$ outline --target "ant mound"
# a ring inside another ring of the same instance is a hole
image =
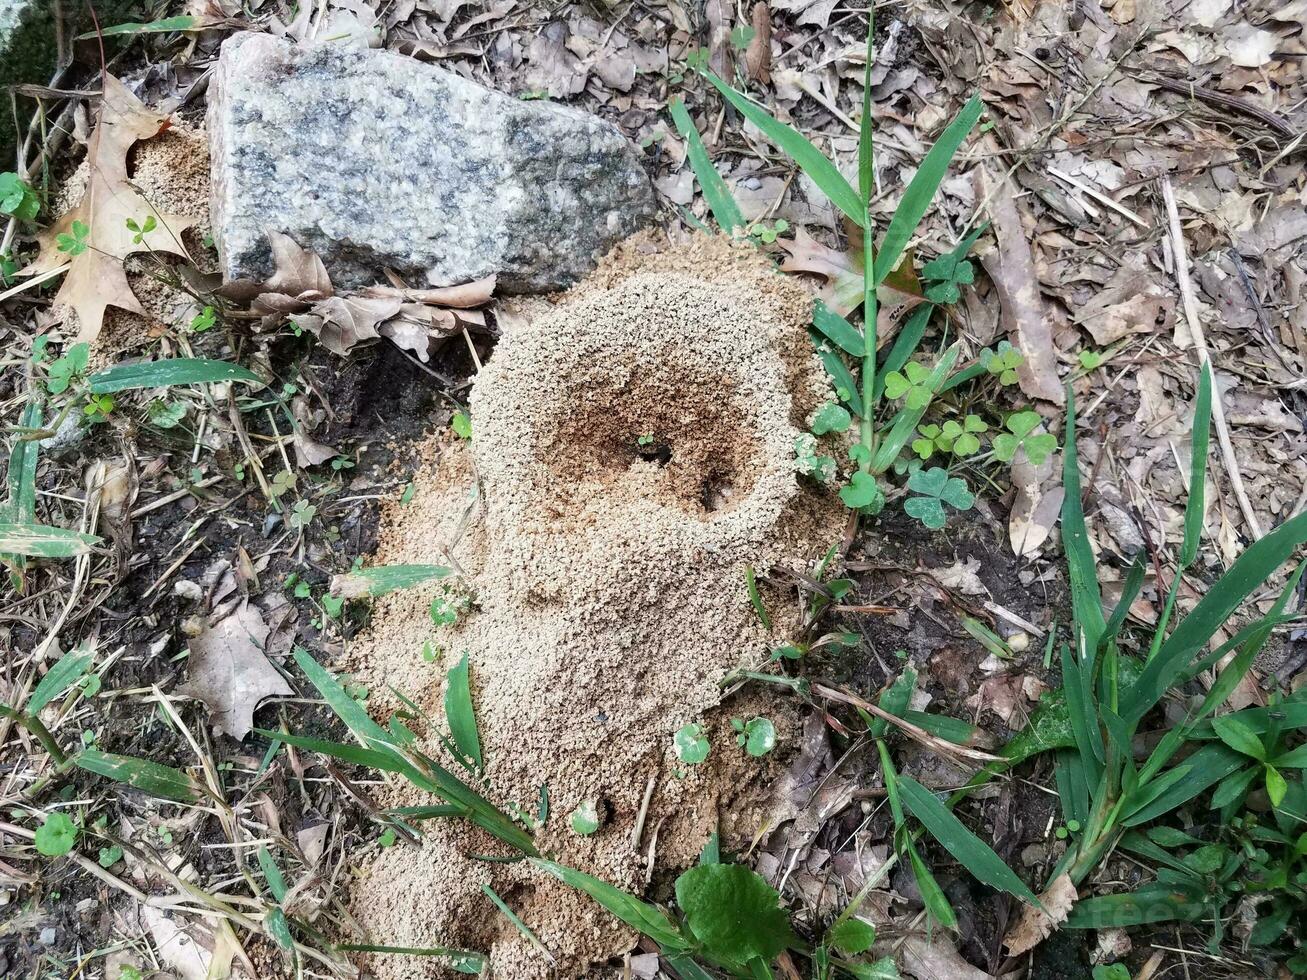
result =
[[[436,438],[412,502],[385,511],[376,564],[445,563],[460,571],[459,593],[442,586],[393,594],[377,602],[370,629],[355,647],[353,668],[378,691],[390,685],[439,718],[443,670],[467,655],[484,761],[484,792],[507,812],[547,817],[533,832],[540,852],[628,891],[666,900],[675,874],[692,864],[714,829],[729,843],[751,837],[766,817],[766,782],[778,772],[797,733],[793,715],[771,690],[735,695],[724,705],[719,681],[734,667],[757,668],[798,625],[794,599],[767,592],[773,627],[765,630],[750,603],[744,570],[806,570],[838,540],[845,519],[837,498],[796,475],[794,441],[831,389],[805,333],[812,297],[749,247],[703,237],[673,248],[639,236],[618,249],[584,282],[505,337],[474,383],[471,444]],[[380,849],[355,883],[349,904],[369,943],[415,948],[454,947],[486,952],[496,977],[578,976],[633,947],[635,936],[586,897],[525,862],[489,863],[474,855],[502,855],[506,848],[477,828],[449,820],[424,823],[421,842]],[[755,760],[736,744],[730,716],[773,718],[780,736],[776,753]],[[443,976],[440,959],[387,954],[371,956],[367,968],[384,980]],[[674,752],[674,734],[687,723],[700,723],[711,746],[706,762],[687,765]],[[547,958],[493,904],[481,886],[487,883],[538,937]],[[433,599],[464,608],[455,625],[434,628],[429,609]],[[601,826],[587,837],[573,830],[569,816],[592,804]],[[435,802],[409,786],[386,790],[386,806]],[[437,732],[420,738],[433,758],[442,752]],[[423,646],[443,651],[443,667],[424,661]]]

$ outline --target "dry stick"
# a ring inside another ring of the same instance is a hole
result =
[[[1187,323],[1194,343],[1198,351],[1200,366],[1208,366],[1214,372],[1204,332],[1198,316],[1196,299],[1191,279],[1189,261],[1175,198],[1169,177],[1163,176],[1161,180],[1161,190],[1168,217],[1168,229],[1175,266],[1175,271]],[[1255,540],[1262,539],[1264,533],[1250,503],[1235,456],[1218,386],[1214,386],[1212,402],[1212,417],[1216,427],[1224,464],[1241,511]]]
[[[896,726],[912,739],[941,755],[956,756],[983,763],[1004,762],[1003,758],[982,751],[951,743],[932,735],[922,728],[888,712],[877,705],[848,692],[816,682],[812,687],[813,693],[830,700],[852,705]]]

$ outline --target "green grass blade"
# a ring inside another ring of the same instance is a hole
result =
[[[343,743],[290,733],[269,731],[255,728],[256,732],[268,738],[274,738],[301,749],[338,759],[351,764],[405,776],[427,791],[436,792],[436,787],[422,776],[415,766],[391,752],[348,743]]]
[[[779,121],[762,107],[709,71],[704,73],[709,81],[727,100],[800,167],[837,208],[859,226],[863,226],[865,221],[861,198],[832,162],[805,137],[795,129]]]
[[[875,285],[881,284],[898,262],[909,240],[927,211],[947,171],[952,159],[978,120],[984,107],[977,92],[959,112],[927,154],[904,193],[881,243],[875,271]]]
[[[984,733],[982,729],[963,720],[944,715],[934,714],[925,711],[907,710],[902,713],[900,717],[935,736],[953,744],[971,747],[981,747],[984,740]]]
[[[1205,363],[1201,366],[1198,391],[1194,409],[1194,417],[1191,438],[1191,465],[1189,493],[1185,511],[1183,540],[1180,562],[1181,568],[1188,568],[1195,561],[1202,535],[1205,509],[1205,491],[1212,397],[1212,381],[1210,365]]]
[[[681,952],[688,950],[690,945],[670,919],[662,910],[595,877],[543,858],[530,858],[530,863],[574,888],[587,894],[617,918],[670,951]]]
[[[466,807],[455,805],[430,805],[426,806],[412,806],[393,808],[384,811],[389,815],[400,816],[415,820],[422,820],[455,817],[464,818],[470,816],[470,810]]]
[[[35,507],[35,484],[40,444],[38,440],[15,437],[10,451],[7,475],[8,496],[6,506],[0,509],[0,518],[13,524],[26,525],[36,524]],[[40,398],[32,396],[29,400],[20,418],[20,427],[30,430],[39,429],[42,424],[42,404]],[[15,554],[10,555],[0,554],[0,560],[4,560],[18,573],[26,567],[26,556]]]
[[[868,22],[867,27],[862,109],[859,130],[859,192],[863,203],[870,202],[874,186],[874,125],[871,75],[874,64],[874,4],[867,7]]]
[[[555,962],[554,958],[535,934],[525,923],[503,900],[493,889],[489,884],[482,883],[481,890],[529,943],[546,957],[551,963]]]
[[[680,98],[674,98],[669,103],[669,112],[679,134],[686,140],[688,161],[698,181],[705,200],[719,227],[728,235],[746,227],[746,222],[739,206],[726,183],[711,161],[703,142]]]
[[[1038,907],[1040,903],[1037,897],[991,848],[969,831],[935,795],[910,777],[898,775],[899,793],[904,804],[940,844],[974,876],[981,882],[1005,891]]]
[[[842,359],[838,351],[831,348],[825,339],[814,329],[810,329],[809,334],[817,353],[841,398],[856,417],[863,418],[863,403],[855,380],[850,370]]]
[[[454,743],[462,754],[474,763],[478,769],[484,768],[481,745],[479,740],[470,688],[468,657],[466,652],[459,663],[448,672],[444,703],[446,717]]]
[[[1145,576],[1145,565],[1140,557],[1131,565],[1122,588],[1121,596],[1107,621],[1098,645],[1100,653],[1109,644],[1115,641],[1121,630],[1129,613],[1130,608],[1141,592]]]
[[[1084,674],[1067,645],[1061,647],[1062,678],[1072,730],[1090,783],[1095,784],[1101,776],[1106,757],[1094,704],[1092,688],[1086,684]]]
[[[101,539],[95,536],[61,528],[32,523],[7,522],[0,522],[0,554],[8,553],[29,557],[52,558],[70,558],[85,554],[101,543]]]
[[[275,901],[279,904],[283,902],[288,890],[284,877],[277,867],[265,845],[260,845],[257,855],[257,859],[266,881]]]
[[[1093,657],[1106,627],[1102,611],[1101,597],[1096,577],[1096,567],[1088,536],[1082,505],[1082,496],[1076,444],[1074,394],[1068,386],[1063,475],[1065,496],[1062,511],[1062,539],[1067,561],[1077,642],[1076,656],[1078,661]]]
[[[883,473],[889,468],[912,436],[918,424],[930,407],[928,403],[919,409],[904,408],[896,416],[871,463],[870,472],[875,475]],[[959,349],[955,344],[945,352],[927,380],[926,385],[933,394],[938,392],[959,354]]]
[[[1083,826],[1087,824],[1090,812],[1090,791],[1087,775],[1080,752],[1061,750],[1055,754],[1055,775],[1058,792],[1062,807],[1064,822],[1077,821]]]
[[[98,34],[104,37],[150,33],[161,33],[184,32],[198,29],[204,26],[199,18],[191,15],[180,15],[149,22],[128,22],[103,28]],[[97,37],[97,32],[93,31],[77,36],[76,40],[84,40]]]
[[[957,930],[958,924],[955,912],[931,871],[920,856],[914,843],[909,839],[906,847],[913,874],[926,909],[933,919],[945,928]]]
[[[1125,822],[1124,826],[1140,826],[1186,803],[1231,773],[1249,764],[1250,760],[1220,743],[1209,743],[1187,758],[1184,763],[1190,767],[1187,773],[1153,801],[1139,809]]]
[[[884,690],[879,699],[879,706],[888,713],[901,718],[907,710],[917,685],[918,673],[910,664],[906,664],[901,673],[894,683]],[[873,718],[868,726],[871,736],[882,739],[888,731],[888,722],[879,716]]]
[[[241,381],[256,385],[263,385],[264,381],[248,369],[229,361],[201,358],[177,358],[157,361],[116,365],[91,374],[87,379],[91,391],[96,394],[112,393],[124,390],[190,384]]]
[[[440,958],[448,960],[448,966],[457,972],[467,975],[479,975],[486,969],[487,961],[484,955],[471,950],[448,947],[408,947],[367,944],[339,944],[334,949],[349,952],[363,952]]]
[[[194,802],[202,795],[198,784],[189,776],[181,771],[152,761],[107,753],[94,749],[85,749],[73,757],[74,764],[82,769],[114,780],[160,798],[185,803]]]
[[[756,573],[752,566],[745,566],[746,589],[752,606],[756,615],[764,629],[771,630],[771,621],[758,587]]]
[[[862,357],[865,351],[865,344],[862,334],[842,316],[830,308],[820,300],[816,300],[814,307],[813,324],[820,332],[842,349],[854,357]]]
[[[295,662],[331,708],[357,738],[366,746],[380,745],[381,749],[403,761],[391,744],[391,736],[368,715],[367,711],[344,690],[343,686],[302,647],[296,647],[292,653]]]
[[[1236,560],[1224,576],[1215,583],[1160,647],[1156,656],[1149,662],[1141,679],[1122,704],[1122,716],[1132,723],[1142,717],[1164,691],[1184,675],[1191,662],[1250,595],[1266,581],[1307,539],[1307,512],[1291,519],[1249,546]],[[1142,682],[1153,674],[1156,679],[1146,686]]]
[[[452,573],[452,569],[444,566],[425,564],[407,564],[377,566],[333,576],[331,582],[331,592],[333,596],[351,598],[362,596],[379,597],[394,591],[415,587],[426,582],[446,577]]]
[[[33,691],[24,709],[29,714],[36,715],[86,674],[94,660],[94,654],[78,647],[64,654],[44,675]]]

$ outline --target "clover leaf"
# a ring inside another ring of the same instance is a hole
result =
[[[817,410],[813,417],[811,431],[816,435],[822,435],[833,432],[845,432],[851,424],[852,418],[849,412],[841,406],[832,402],[825,402]]]
[[[954,252],[937,257],[924,265],[922,272],[925,278],[936,281],[925,289],[926,299],[937,304],[949,304],[958,302],[961,295],[959,286],[971,284],[975,277],[974,268],[970,260],[960,259]]]
[[[78,343],[69,347],[65,354],[49,365],[46,386],[49,394],[59,394],[67,390],[73,381],[84,373],[89,363],[89,343]]]
[[[950,452],[959,457],[975,454],[980,448],[980,442],[976,434],[987,432],[988,426],[977,416],[968,414],[961,423],[951,419],[945,422],[940,435],[949,443],[941,448]]]
[[[1034,430],[1044,422],[1037,412],[1031,411],[1016,412],[1007,418],[1006,426],[1009,431],[995,436],[993,442],[993,450],[996,458],[1004,462],[1011,462],[1019,449],[1023,449],[1030,463],[1037,466],[1042,464],[1057,447],[1056,437],[1049,433],[1035,434]]]
[[[912,450],[923,460],[930,458],[936,448],[936,441],[942,433],[941,427],[934,424],[926,424],[918,427],[918,431],[921,437],[911,443]]]
[[[912,410],[924,409],[929,405],[933,395],[927,383],[931,373],[924,365],[914,361],[910,361],[905,364],[902,372],[896,371],[889,372],[885,377],[884,391],[888,398],[896,400],[901,397],[905,397],[905,405]]]
[[[856,510],[866,510],[871,513],[878,513],[885,503],[885,497],[874,476],[865,472],[859,471],[854,473],[848,484],[840,490],[840,497],[847,507]]]
[[[1081,350],[1078,355],[1078,359],[1081,366],[1085,371],[1093,371],[1102,365],[1107,359],[1106,353],[1101,351],[1087,350]]]
[[[994,350],[985,349],[980,354],[981,365],[989,374],[998,376],[1001,385],[1008,386],[1016,383],[1018,379],[1016,369],[1024,363],[1025,359],[1023,354],[1005,340],[1000,342]]]
[[[572,814],[569,822],[573,831],[581,836],[589,836],[598,830],[601,822],[596,803],[592,800],[586,800],[581,803]]]
[[[11,215],[22,221],[30,222],[36,218],[40,209],[40,201],[30,186],[14,172],[0,173],[0,214]]]
[[[908,481],[908,489],[919,495],[908,498],[904,504],[904,511],[927,527],[934,529],[942,528],[946,522],[945,503],[959,510],[967,510],[973,506],[975,499],[962,478],[950,477],[946,468],[933,467],[912,474]]]

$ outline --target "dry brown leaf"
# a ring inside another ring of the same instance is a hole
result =
[[[262,285],[263,292],[290,296],[305,303],[332,296],[334,291],[328,274],[319,256],[312,250],[303,248],[289,236],[278,232],[268,232],[275,272]]]
[[[965,702],[979,712],[987,708],[1004,721],[1008,728],[1018,731],[1024,728],[1028,720],[1029,707],[1037,702],[1046,688],[1039,679],[1030,675],[1012,674],[998,674],[983,681],[973,696]]]
[[[259,611],[243,601],[231,614],[189,641],[189,679],[178,688],[178,693],[205,702],[215,731],[242,740],[253,726],[253,712],[261,701],[270,696],[292,696],[294,692],[265,656],[263,650],[269,631]]]
[[[490,301],[497,283],[497,276],[491,275],[482,279],[456,286],[420,289],[413,289],[379,285],[367,287],[360,291],[361,296],[376,298],[398,298],[409,303],[421,303],[435,306],[465,309],[483,305]]]
[[[310,434],[317,424],[306,398],[302,395],[297,395],[292,401],[292,414],[296,421],[292,442],[296,457],[297,465],[302,468],[318,465],[338,455],[338,451],[328,445],[313,439]]]
[[[152,112],[115,77],[106,73],[98,122],[88,144],[88,183],[81,201],[38,237],[41,248],[38,258],[21,273],[34,276],[68,265],[68,270],[54,301],[75,310],[80,324],[78,340],[93,341],[102,328],[106,307],[114,306],[143,316],[147,315],[128,283],[122,260],[134,252],[149,251],[187,256],[179,236],[194,223],[194,219],[159,212],[130,185],[127,172],[127,153],[136,142],[154,137],[169,126],[169,117]],[[73,256],[58,249],[59,235],[73,235],[74,221],[87,227],[84,252]],[[136,235],[125,223],[130,219],[142,225],[151,216],[157,226],[134,242]]]
[[[752,24],[754,35],[747,47],[744,58],[746,75],[751,80],[766,84],[770,81],[771,45],[771,29],[770,12],[766,2],[758,1],[752,9]]]
[[[1063,873],[1047,886],[1040,896],[1041,909],[1022,903],[1020,920],[1003,939],[1011,956],[1018,956],[1034,948],[1056,929],[1059,924],[1064,921],[1079,896],[1069,874]]]
[[[1058,377],[1051,328],[1043,306],[1031,245],[1022,222],[1010,180],[999,181],[983,167],[977,169],[994,227],[998,248],[983,257],[982,261],[998,292],[1004,322],[1012,341],[1026,359],[1017,372],[1021,389],[1028,396],[1062,404],[1066,398]]]
[[[1025,557],[1035,553],[1047,540],[1058,518],[1064,498],[1059,465],[1060,453],[1051,454],[1038,466],[1032,465],[1022,448],[1012,462],[1010,473],[1015,493],[1008,521],[1009,540],[1015,556]],[[1037,431],[1044,431],[1041,425]]]
[[[321,300],[312,307],[309,314],[299,318],[297,322],[316,336],[320,343],[335,353],[343,355],[360,342],[379,338],[378,325],[398,314],[403,303],[397,299],[374,299],[363,297],[337,297]]]
[[[991,975],[967,963],[947,938],[942,929],[929,938],[918,933],[905,937],[901,949],[901,965],[906,972],[920,980],[995,980]]]

